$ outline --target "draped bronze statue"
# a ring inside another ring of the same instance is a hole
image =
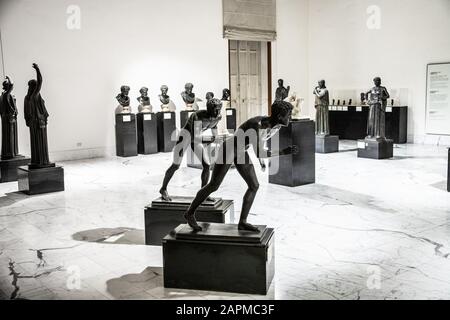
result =
[[[1,159],[2,160],[8,160],[13,159],[19,155],[18,147],[17,126],[17,117],[18,113],[16,105],[16,101],[14,97],[11,93],[14,87],[13,83],[7,75],[3,85],[3,90],[2,94],[0,98],[0,113],[2,125]]]
[[[373,79],[375,86],[369,91],[365,93],[365,98],[368,103],[370,107],[367,130],[367,135],[366,139],[385,140],[385,116],[387,101],[390,97],[389,93],[385,87],[381,86],[381,78],[377,77]]]
[[[39,68],[37,64],[33,63],[32,67],[36,70],[37,80],[30,80],[28,83],[28,92],[24,100],[24,113],[26,124],[30,130],[31,162],[29,166],[30,169],[34,169],[50,167],[54,167],[56,165],[49,161],[47,134],[47,120],[49,115],[45,106],[45,102],[42,98],[40,92],[42,85],[42,76]]]
[[[320,80],[317,87],[314,90],[315,99],[316,117],[316,135],[323,135],[325,136],[330,134],[329,119],[329,93],[327,87],[326,89],[325,80]]]

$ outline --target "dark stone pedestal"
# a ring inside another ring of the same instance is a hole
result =
[[[175,145],[177,141],[171,140],[172,135],[176,130],[176,125],[175,123],[176,119],[175,112],[157,112],[157,119],[158,123],[157,127],[158,133],[158,152],[171,152]]]
[[[135,114],[116,114],[116,123],[115,127],[116,135],[116,155],[120,157],[126,157],[137,156],[137,150],[136,127],[136,119]]]
[[[447,191],[450,192],[450,148],[448,151],[448,170],[447,185]]]
[[[164,281],[164,287],[173,288],[257,294],[266,295],[274,276],[275,264],[274,253],[275,249],[274,238],[274,230],[265,226],[259,226],[260,232],[239,231],[236,225],[200,223],[204,230],[195,233],[187,224],[181,225],[163,239]]]
[[[158,152],[157,135],[157,123],[156,114],[152,113],[138,113],[137,116],[137,127],[138,149],[138,154],[153,154]]]
[[[338,136],[334,136],[328,135],[327,136],[321,135],[316,135],[316,153],[332,153],[339,152],[339,138]]]
[[[278,134],[273,137],[272,141],[279,138],[279,149],[282,150],[287,147],[293,145],[297,145],[299,150],[298,154],[292,155],[287,155],[274,158],[270,161],[269,174],[269,183],[293,187],[315,183],[315,123],[311,120],[299,120],[297,121],[292,121],[288,127],[283,127]],[[274,147],[273,142],[271,147]],[[276,162],[278,160],[278,166]]]
[[[17,171],[18,167],[25,166],[29,164],[31,160],[32,159],[22,156],[18,156],[14,158],[6,160],[0,160],[0,183],[10,182],[17,181],[18,176],[17,175]]]
[[[237,127],[236,113],[236,109],[232,108],[228,108],[225,110],[226,114],[226,126],[228,130],[236,131]]]
[[[186,222],[183,216],[194,198],[192,197],[172,197],[172,201],[168,202],[158,199],[152,202],[153,203],[145,208],[145,237],[147,245],[161,245],[161,241],[168,233],[179,225]],[[206,201],[199,207],[196,213],[197,221],[221,223],[225,223],[225,217],[228,211],[230,214],[230,221],[234,220],[234,205],[232,200],[215,199],[215,202]]]
[[[64,171],[63,167],[56,166],[54,167],[43,168],[37,169],[30,169],[27,167],[21,167],[17,169],[19,191],[31,195],[55,192],[64,191]]]
[[[189,118],[195,111],[193,110],[190,111],[184,110],[180,112],[180,127],[181,129],[184,128],[185,125]]]
[[[393,140],[385,139],[380,141],[369,139],[363,140],[358,140],[358,158],[381,159],[388,159],[393,157]]]

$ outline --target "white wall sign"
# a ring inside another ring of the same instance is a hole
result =
[[[152,115],[150,114],[144,114],[144,121],[151,121],[152,119]]]
[[[131,116],[129,115],[124,115],[123,118],[123,122],[131,122]]]
[[[427,87],[426,110],[426,130],[428,134],[450,135],[450,63],[441,63],[439,64],[429,64],[427,67]]]
[[[167,113],[169,112],[165,113],[164,114],[164,119],[172,119],[171,114],[172,113]]]

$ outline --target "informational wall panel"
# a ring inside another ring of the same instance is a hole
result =
[[[450,135],[450,63],[443,63],[439,64],[429,64],[427,67],[427,94],[426,117],[426,123],[427,133],[429,134]]]

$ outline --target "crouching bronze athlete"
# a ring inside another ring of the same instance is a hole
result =
[[[267,158],[282,155],[294,154],[298,152],[298,146],[290,146],[280,151],[270,151],[260,152],[261,147],[263,140],[268,140],[284,126],[288,126],[290,121],[292,110],[292,105],[284,101],[275,101],[271,108],[271,116],[260,116],[249,119],[240,126],[234,135],[222,143],[219,150],[219,155],[222,155],[222,161],[217,161],[214,166],[210,182],[202,187],[186,212],[184,216],[190,226],[196,231],[201,231],[202,229],[197,223],[195,217],[195,213],[197,209],[210,195],[218,189],[231,166],[233,162],[237,170],[247,184],[248,188],[244,196],[238,229],[258,232],[258,228],[247,222],[247,218],[256,195],[259,185],[253,165],[248,154],[249,147],[252,146],[264,170],[265,167],[262,158]],[[251,139],[252,131],[256,135],[256,139]]]

